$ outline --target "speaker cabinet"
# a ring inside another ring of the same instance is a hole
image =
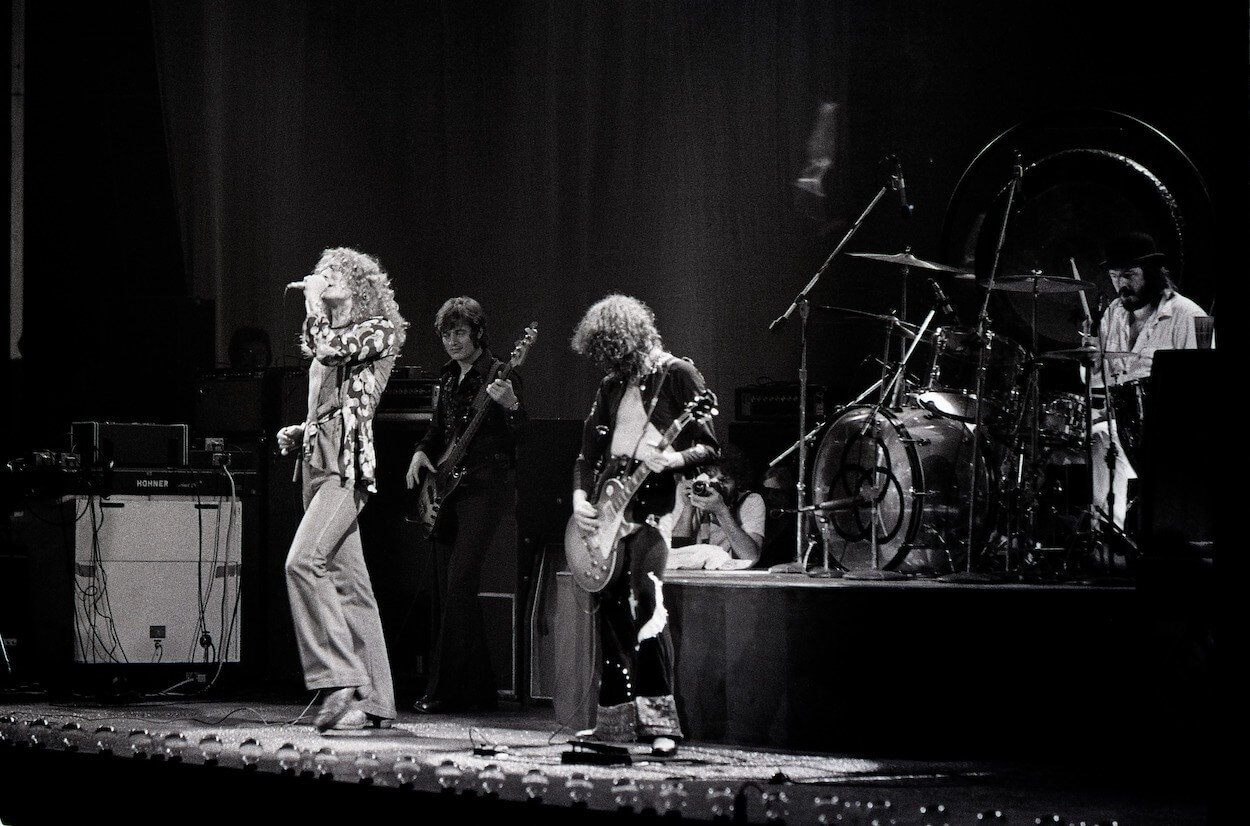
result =
[[[242,569],[242,506],[237,500],[176,496],[151,497],[124,495],[104,499],[77,497],[76,512],[83,515],[76,523],[74,565],[74,661],[80,663],[174,663],[239,662],[242,627],[240,584]]]
[[[1178,554],[1213,555],[1215,539],[1215,511],[1219,497],[1221,477],[1212,470],[1210,446],[1197,437],[1200,416],[1215,408],[1215,393],[1223,377],[1217,368],[1218,350],[1165,350],[1154,353],[1152,373],[1144,407],[1142,467],[1138,468],[1143,504],[1143,532],[1149,550],[1166,555]]]
[[[490,548],[486,554],[481,574],[479,596],[486,635],[486,643],[499,695],[513,700],[518,694],[518,671],[517,666],[520,642],[518,632],[518,537],[517,516],[514,512],[504,514],[497,529]]]
[[[595,610],[592,596],[577,585],[568,571],[560,571],[555,578],[555,625],[554,646],[555,650],[553,704],[557,722],[574,731],[587,728],[595,724],[599,677],[600,655],[597,620],[599,616]]]
[[[528,698],[545,701],[553,699],[555,651],[553,622],[555,575],[564,565],[563,534],[571,509],[572,468],[579,451],[583,421],[571,419],[537,419],[530,421],[518,454],[518,524],[520,539],[518,564],[520,605],[524,610],[521,656],[526,668],[520,679]]]

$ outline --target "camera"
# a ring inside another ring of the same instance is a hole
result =
[[[700,496],[708,496],[714,490],[723,497],[724,493],[724,489],[719,480],[712,480],[700,478],[694,481],[692,485],[692,492]]]

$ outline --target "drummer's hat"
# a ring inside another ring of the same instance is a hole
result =
[[[1105,249],[1105,257],[1100,266],[1109,269],[1125,269],[1144,262],[1166,258],[1165,254],[1158,251],[1153,237],[1143,232],[1131,232],[1113,237],[1107,243]]]

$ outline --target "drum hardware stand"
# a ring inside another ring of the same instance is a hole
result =
[[[1108,427],[1108,446],[1105,460],[1108,470],[1108,487],[1105,512],[1093,499],[1093,426],[1094,420],[1093,393],[1093,370],[1085,369],[1086,419],[1086,459],[1091,472],[1089,499],[1089,535],[1087,547],[1100,557],[1105,571],[1103,577],[1081,580],[1088,584],[1126,584],[1127,580],[1114,576],[1112,566],[1113,552],[1104,535],[1109,531],[1136,551],[1136,545],[1114,521],[1115,505],[1115,478],[1120,448],[1117,444],[1118,438],[1112,438],[1111,433],[1117,433],[1116,417],[1107,368],[1106,343],[1101,335],[1097,334],[1098,363],[1104,389],[1104,405]],[[1094,320],[1085,295],[1081,291],[1080,298],[1085,318],[1082,325],[1083,340],[1093,330]],[[1080,275],[1074,259],[1070,259],[1073,277],[1080,281]]]
[[[971,486],[969,499],[968,530],[965,570],[938,577],[939,581],[961,583],[996,582],[1003,581],[999,575],[972,571],[972,559],[974,554],[978,471],[984,419],[983,401],[986,365],[986,342],[989,323],[988,307],[1000,266],[1001,254],[1013,205],[1023,174],[1020,152],[1015,151],[1011,182],[1008,187],[1007,197],[984,297],[978,316],[976,332],[979,339],[975,408],[975,428],[972,435]],[[1010,569],[1009,555],[1005,566]]]
[[[1018,559],[1022,567],[1027,555],[1037,549],[1036,532],[1036,510],[1038,502],[1037,479],[1040,464],[1037,439],[1040,422],[1040,380],[1041,360],[1036,357],[1029,360],[1029,377],[1026,384],[1026,392],[1012,437],[1012,452],[1021,456],[1016,463],[1015,499],[1008,511],[1008,539],[1005,572],[1011,574],[1011,555],[1016,535],[1016,506],[1024,505],[1024,530],[1016,548],[1019,552]],[[1035,277],[1030,291],[1031,307],[1031,353],[1038,353],[1037,316],[1041,279]],[[1023,433],[1027,424],[1028,438],[1027,462],[1024,457]],[[1032,274],[1037,277],[1042,274],[1040,270],[1034,270]]]
[[[873,565],[871,569],[846,572],[842,578],[854,580],[892,580],[905,579],[906,575],[895,570],[885,570],[881,566],[878,532],[880,525],[880,503],[883,496],[878,488],[881,463],[890,457],[880,457],[880,441],[877,437],[881,422],[881,411],[888,401],[892,401],[902,385],[908,361],[923,338],[938,310],[931,308],[920,326],[915,338],[906,350],[888,383],[884,386],[878,402],[871,410],[860,435],[861,440],[871,432],[874,451],[870,524],[870,536]],[[889,485],[888,475],[883,484]]]
[[[809,524],[808,513],[801,509],[806,505],[807,439],[806,405],[807,399],[807,323],[810,307],[807,296],[833,261],[853,236],[890,187],[886,184],[881,186],[864,210],[783,314],[769,324],[770,331],[789,319],[795,310],[799,310],[801,322],[801,349],[799,379],[800,389],[799,412],[798,467],[796,486],[796,550],[795,561],[776,565],[769,568],[770,573],[789,573],[806,575],[805,557],[803,545]]]

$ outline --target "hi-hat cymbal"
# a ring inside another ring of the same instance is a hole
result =
[[[1038,358],[1048,360],[1082,361],[1091,362],[1096,361],[1101,355],[1110,358],[1138,358],[1139,354],[1123,351],[1101,351],[1096,347],[1077,347],[1051,351],[1041,354]]]
[[[880,261],[899,265],[946,272],[959,273],[970,273],[971,271],[917,258],[908,252],[894,254],[872,253],[850,253],[851,256]]]
[[[1069,277],[1049,276],[1040,274],[1030,274],[1015,276],[1003,276],[996,279],[993,286],[993,290],[1046,293],[1065,293],[1085,291],[1097,291],[1097,285],[1092,282],[1080,280]]]

